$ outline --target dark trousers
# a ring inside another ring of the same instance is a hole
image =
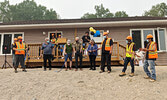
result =
[[[76,66],[75,64],[76,68],[78,68],[78,57],[80,60],[80,68],[82,68],[82,57],[83,59],[82,54],[83,53],[77,52],[75,54],[75,62]]]
[[[130,62],[131,68],[131,73],[134,73],[134,59],[129,58],[131,57],[126,57],[124,61],[124,67],[122,71],[123,72],[125,72],[127,68],[128,63]]]
[[[47,67],[47,59],[49,63],[49,69],[51,69],[51,61],[52,55],[50,54],[44,54],[43,58],[44,60],[44,69],[48,68]]]
[[[18,68],[19,62],[21,66],[24,70],[25,68],[25,66],[24,55],[15,55],[15,68]]]
[[[90,64],[90,66],[91,64],[90,69],[94,69],[95,70],[96,69],[96,65],[95,58],[96,60],[96,55],[89,55]]]
[[[101,60],[101,70],[104,71],[105,67],[105,62],[107,62],[107,67],[108,71],[111,71],[111,54],[107,53],[102,53]]]

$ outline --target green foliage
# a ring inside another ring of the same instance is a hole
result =
[[[84,14],[81,18],[83,19],[96,18],[106,18],[119,17],[128,17],[128,16],[125,11],[119,11],[114,14],[110,12],[111,11],[107,8],[104,8],[103,4],[99,5],[100,6],[96,5],[94,8],[96,12],[95,14],[90,13],[92,14],[88,13]]]
[[[1,17],[1,19],[3,22],[10,21],[18,21],[35,20],[51,20],[58,19],[59,17],[57,13],[53,9],[49,9],[49,10],[44,6],[40,5],[36,5],[38,4],[32,0],[25,0],[22,2],[18,4],[14,5],[10,5],[9,2],[10,1],[5,0],[5,1],[0,3],[0,5],[6,5],[4,6],[0,6],[0,14],[3,16],[8,16],[6,17]],[[7,11],[2,10],[4,9],[7,9]],[[7,18],[11,20],[6,20]]]
[[[127,15],[125,11],[117,11],[114,16],[115,17],[128,17],[128,13]]]
[[[152,6],[152,7],[149,11],[145,11],[144,16],[150,16],[159,17],[163,17],[167,16],[167,5],[165,3],[162,3],[158,4],[154,6]]]
[[[8,22],[12,20],[10,16],[11,16],[11,13],[9,7],[10,7],[9,2],[10,1],[5,0],[4,2],[0,2],[0,21],[3,21]]]
[[[103,4],[99,5],[100,6],[96,5],[94,8],[96,12],[95,14],[90,13],[92,14],[88,13],[85,14],[80,18],[84,19],[95,18],[110,18],[114,16],[115,15],[111,13],[108,8],[104,8]]]

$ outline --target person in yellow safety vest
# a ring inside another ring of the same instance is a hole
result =
[[[12,49],[16,51],[15,52],[16,61],[14,69],[15,69],[15,73],[17,73],[17,69],[20,62],[20,64],[23,70],[21,71],[27,72],[26,69],[25,65],[24,60],[25,55],[26,47],[25,43],[23,43],[22,38],[21,36],[18,36],[18,42],[16,42],[14,48]]]
[[[143,49],[141,48],[139,49],[146,52],[146,57],[144,63],[144,67],[143,65],[144,70],[147,75],[147,76],[143,78],[147,79],[150,79],[150,82],[155,82],[156,80],[156,74],[155,65],[155,61],[158,57],[157,49],[157,45],[154,41],[153,43],[153,37],[150,33],[148,36],[147,34],[147,43],[148,41],[147,47]],[[148,66],[150,66],[151,74],[150,71],[148,69]]]
[[[13,50],[13,49],[16,44],[16,42],[19,40],[16,38],[14,38],[14,44],[13,42],[11,49],[12,47],[12,53],[13,63],[13,67],[15,67],[15,50]]]
[[[107,65],[108,73],[112,72],[111,71],[111,58],[113,47],[113,43],[112,39],[108,37],[108,32],[104,32],[103,35],[104,39],[101,44],[102,45],[101,48],[98,49],[102,49],[101,64],[101,71],[98,73],[102,73],[105,72],[105,62],[107,62]]]
[[[127,68],[128,63],[130,62],[131,68],[131,74],[128,76],[133,77],[134,75],[134,59],[136,48],[135,44],[136,43],[132,42],[132,37],[131,36],[127,36],[126,41],[127,44],[126,49],[126,56],[124,60],[124,67],[122,71],[119,75],[120,76],[124,76],[127,74],[125,72]]]

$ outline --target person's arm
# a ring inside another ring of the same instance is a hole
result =
[[[81,42],[80,53],[81,53],[83,49],[83,44]]]
[[[83,44],[85,40],[84,41],[85,37],[83,35],[82,40]]]
[[[73,50],[73,52],[76,53],[75,47],[75,43],[72,44]]]
[[[146,51],[144,52],[148,51],[152,51],[152,52],[156,50],[157,49],[157,45],[156,42],[153,46],[153,49],[151,50],[146,48],[142,49],[144,48],[140,48],[140,51]]]
[[[91,39],[89,35],[87,38],[87,40],[90,42]]]
[[[66,43],[64,46],[64,50],[63,51],[64,55],[66,55]]]
[[[17,47],[16,42],[13,46],[13,50],[18,50],[16,49]]]
[[[89,45],[87,49],[88,52],[91,52],[91,48],[90,47],[92,46]]]
[[[111,38],[110,42],[111,50],[110,49],[110,54],[112,54],[113,48],[113,40]]]
[[[155,42],[153,45],[153,49],[152,50],[150,49],[146,49],[146,51],[152,51],[152,52],[156,50],[157,48],[157,44]]]

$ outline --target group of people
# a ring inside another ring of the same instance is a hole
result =
[[[150,82],[155,82],[156,80],[156,74],[155,65],[155,61],[158,57],[157,48],[157,44],[153,41],[153,37],[150,33],[146,38],[147,38],[147,43],[146,48],[140,48],[139,51],[144,51],[145,53],[145,58],[143,68],[146,74],[146,77],[143,78],[147,79],[150,79]],[[128,63],[130,62],[131,68],[131,74],[128,76],[132,76],[130,77],[134,76],[134,70],[135,72],[134,68],[135,70],[134,65],[134,60],[135,56],[140,57],[140,55],[139,55],[134,51],[136,51],[135,44],[136,43],[132,42],[132,37],[130,36],[129,35],[126,39],[127,46],[126,47],[126,56],[124,60],[124,67],[122,71],[119,75],[120,76],[125,76],[126,74],[125,72],[127,68]],[[150,65],[150,67],[151,73],[148,68]]]
[[[63,52],[65,60],[64,63],[65,68],[66,72],[68,70],[67,63],[68,58],[70,62],[69,70],[73,69],[72,68],[72,59],[73,53],[75,56],[75,71],[77,71],[79,67],[81,71],[82,69],[82,62],[83,56],[85,49],[88,53],[90,62],[90,70],[96,70],[96,58],[98,50],[101,50],[101,64],[100,73],[106,72],[105,71],[105,63],[107,63],[107,72],[110,73],[111,71],[111,57],[113,49],[113,42],[112,38],[109,38],[108,33],[109,32],[104,32],[103,35],[104,39],[101,44],[101,46],[99,49],[98,47],[94,40],[90,38],[89,33],[90,32],[85,32],[85,35],[84,35],[81,40],[79,37],[75,37],[75,42],[71,44],[71,40],[67,40],[67,42],[64,46],[63,48]],[[147,76],[143,78],[148,79],[152,82],[156,81],[155,61],[158,57],[157,51],[157,47],[155,42],[153,42],[153,37],[151,34],[147,35],[147,41],[148,43],[145,49],[141,48],[138,50],[146,52],[145,60],[144,63],[143,67],[145,72]],[[128,63],[130,62],[131,68],[131,73],[129,76],[133,77],[135,74],[134,75],[135,70],[134,61],[135,56],[137,56],[139,57],[135,51],[136,51],[136,47],[134,42],[132,42],[132,37],[130,36],[129,35],[126,39],[127,46],[126,47],[126,54],[124,58],[124,66],[121,73],[118,75],[121,77],[126,75],[126,71]],[[13,63],[15,70],[16,73],[19,62],[20,62],[24,72],[26,72],[24,62],[24,58],[25,52],[27,48],[25,44],[25,43],[22,42],[22,37],[19,36],[18,39],[19,40],[15,39],[15,43],[13,45],[13,50],[14,54],[13,55],[14,63]],[[53,40],[50,41],[49,38],[46,38],[44,43],[42,45],[43,56],[44,64],[44,71],[46,71],[47,67],[47,59],[49,63],[49,70],[51,70],[52,66],[51,67],[51,62],[53,55],[53,49],[56,45],[57,47],[57,42]],[[148,66],[150,66],[151,73],[149,70],[148,70]]]

